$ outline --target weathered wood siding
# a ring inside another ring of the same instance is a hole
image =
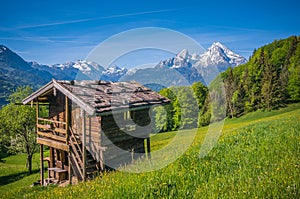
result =
[[[52,95],[53,96],[49,96],[49,115],[50,119],[55,120],[53,121],[58,121],[65,122],[66,115],[65,114],[65,94],[64,96],[61,92],[57,91],[56,94],[56,96]],[[65,128],[65,125],[61,124],[54,123],[56,124],[52,124],[57,128]]]
[[[144,141],[150,134],[152,129],[150,124],[151,120],[148,114],[149,109],[145,109],[141,110],[135,111],[130,111],[131,118],[124,118],[124,113],[118,113],[102,117],[101,145],[106,148],[104,155],[104,163],[109,167],[117,167],[126,164],[131,163],[133,159],[137,159],[143,157],[145,153],[145,148]]]
[[[86,135],[85,140],[86,138],[86,148],[93,157],[98,162],[100,162],[100,166],[103,165],[102,151],[101,144],[101,117],[97,116],[91,116],[93,117],[88,116],[84,117],[83,116],[79,107],[73,106],[72,112],[71,115],[71,126],[74,133],[79,135],[82,142],[83,136],[82,138],[83,131],[82,124],[84,118],[86,126],[85,127]]]
[[[125,115],[129,113],[120,112],[100,117],[100,116],[85,117],[86,128],[85,126],[86,134],[86,148],[100,165],[102,169],[104,169],[104,165],[115,168],[125,164],[131,163],[133,159],[137,159],[143,157],[145,154],[145,138],[148,138],[152,128],[151,123],[150,125],[151,120],[148,114],[149,109],[141,109],[143,110],[129,111],[130,117]],[[72,108],[71,121],[72,130],[82,138],[82,121],[83,119],[80,108]]]

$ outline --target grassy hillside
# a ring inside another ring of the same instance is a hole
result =
[[[194,141],[186,153],[174,162],[161,170],[138,174],[123,172],[117,172],[105,173],[93,181],[64,188],[57,187],[29,188],[29,184],[38,179],[38,174],[25,177],[20,180],[0,184],[0,197],[7,198],[17,198],[21,197],[32,198],[156,198],[299,198],[300,194],[300,122],[300,104],[296,104],[271,112],[253,112],[237,119],[226,120],[222,134],[217,144],[209,154],[203,158],[199,158],[199,151],[208,127],[184,131],[193,138],[193,132],[197,131]],[[16,160],[19,156],[6,158],[6,163],[0,163],[0,172],[1,182],[15,173],[19,173],[19,164]],[[157,134],[151,138],[153,150],[157,150],[167,145],[175,136],[175,132]]]

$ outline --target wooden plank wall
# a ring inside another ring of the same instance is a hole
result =
[[[102,167],[104,170],[104,164],[108,164],[109,167],[117,167],[122,165],[131,163],[133,159],[137,159],[143,157],[145,154],[145,146],[144,141],[149,135],[152,129],[150,125],[149,125],[151,121],[148,115],[149,109],[139,110],[130,112],[132,119],[128,120],[124,120],[124,113],[122,112],[114,115],[86,117],[86,148]],[[71,122],[72,130],[82,137],[82,118],[80,109],[79,107],[72,110]],[[135,125],[135,130],[126,132],[126,125]]]
[[[57,91],[56,96],[50,96],[49,99],[49,115],[50,119],[57,121],[65,122],[65,97],[61,92]],[[54,123],[56,124],[52,124],[57,128],[65,128],[65,125],[61,124]]]
[[[86,148],[97,162],[100,162],[100,165],[103,165],[102,151],[101,144],[101,117],[97,116],[87,116],[85,117],[86,131]],[[73,131],[80,136],[80,139],[82,139],[82,118],[81,109],[78,107],[74,107],[72,111],[71,122],[71,126]]]
[[[150,125],[149,125],[151,121],[148,114],[149,109],[142,109],[144,110],[130,111],[131,119],[127,120],[124,120],[124,113],[120,113],[112,115],[104,116],[102,118],[102,137],[101,143],[102,147],[106,147],[106,151],[104,153],[104,163],[111,167],[117,167],[126,164],[131,163],[133,159],[137,159],[143,157],[145,153],[144,139],[148,137],[152,129]],[[135,130],[127,131],[127,125],[135,125]]]
[[[103,165],[103,157],[102,153],[103,153],[101,146],[101,117],[95,116],[91,117],[87,117],[86,120],[86,148],[97,162],[100,162],[100,165]]]

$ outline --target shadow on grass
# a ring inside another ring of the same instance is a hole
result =
[[[3,176],[0,177],[0,186],[1,186],[14,182],[23,178],[32,174],[38,173],[39,171],[39,169],[32,170],[32,173],[30,174],[26,171],[22,172],[9,175]]]

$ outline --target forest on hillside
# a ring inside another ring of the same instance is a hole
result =
[[[207,87],[198,82],[188,87],[175,87],[165,88],[160,91],[160,94],[171,99],[171,104],[163,108],[156,108],[156,128],[162,132],[207,125],[211,122],[225,118],[217,114],[223,111],[228,118],[239,117],[249,112],[260,110],[268,111],[286,106],[288,103],[300,101],[300,36],[292,36],[286,39],[277,40],[254,51],[248,62],[246,64],[233,68],[229,68],[221,74]],[[216,106],[216,102],[220,104],[224,100],[224,106]],[[226,110],[219,110],[223,108]]]

